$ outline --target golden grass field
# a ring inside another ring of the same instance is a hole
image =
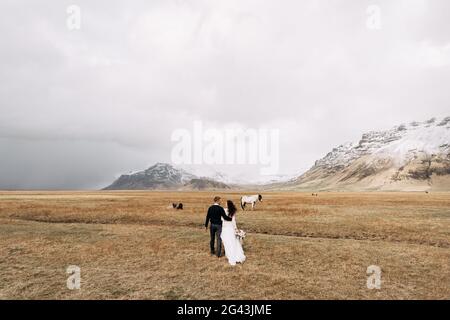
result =
[[[209,234],[203,227],[206,211],[215,192],[0,192],[0,299],[450,299],[450,193],[320,193],[317,198],[308,193],[263,193],[264,198],[256,210],[237,213],[238,226],[248,232],[244,247],[248,260],[242,265],[230,267],[225,258],[212,257],[209,253]],[[379,265],[382,270],[382,289],[369,290],[366,285],[368,265]],[[69,290],[66,286],[66,267],[77,264],[81,269],[81,290]],[[183,202],[185,208],[182,212],[166,208],[170,202]],[[239,202],[240,193],[217,193],[224,198]]]

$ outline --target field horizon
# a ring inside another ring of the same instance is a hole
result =
[[[0,191],[0,299],[278,299],[450,299],[450,192],[320,192],[315,197],[309,192],[263,192],[263,201],[258,203],[255,210],[237,211],[237,225],[248,233],[243,245],[248,261],[235,267],[229,266],[225,257],[219,259],[209,255],[209,234],[203,226],[207,208],[216,194],[239,203],[240,196],[253,191],[67,191]],[[367,289],[367,268],[372,265],[379,266],[382,272],[380,289]],[[72,291],[67,288],[67,266],[79,266],[81,273],[81,287]],[[171,202],[183,202],[184,210],[169,209]]]

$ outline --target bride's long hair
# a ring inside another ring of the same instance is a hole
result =
[[[229,216],[229,217],[233,217],[237,211],[237,209],[233,202],[231,200],[227,200],[227,205]]]

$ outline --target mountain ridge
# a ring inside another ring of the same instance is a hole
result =
[[[345,143],[334,148],[323,157],[317,160],[311,168],[302,174],[287,178],[282,175],[266,178],[266,182],[261,184],[250,181],[235,181],[227,175],[210,168],[200,168],[193,166],[176,166],[166,163],[158,163],[144,170],[129,174],[122,175],[104,190],[135,190],[139,189],[158,190],[216,190],[252,188],[267,190],[307,190],[378,191],[403,191],[450,190],[450,116],[439,120],[433,118],[423,122],[413,122],[396,126],[388,130],[365,132],[358,141]]]
[[[230,186],[222,182],[206,177],[197,176],[181,168],[177,168],[170,164],[159,162],[144,170],[135,172],[130,174],[123,174],[111,184],[102,190],[180,190],[184,189],[201,190],[230,189]]]
[[[421,191],[434,189],[439,190],[450,190],[450,116],[437,121],[436,117],[423,122],[413,122],[396,126],[391,129],[382,131],[371,131],[363,134],[360,140],[356,143],[346,143],[334,148],[322,158],[316,161],[310,169],[289,183],[274,186],[284,189],[312,190],[362,190]]]

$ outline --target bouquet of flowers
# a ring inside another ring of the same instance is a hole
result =
[[[237,238],[242,242],[242,241],[245,237],[246,236],[246,232],[243,230],[237,229],[235,232]]]

